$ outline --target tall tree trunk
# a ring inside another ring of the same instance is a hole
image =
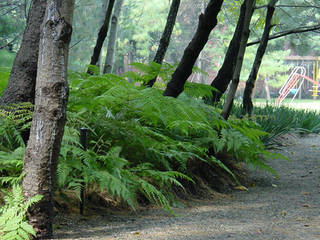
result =
[[[202,68],[202,60],[203,52],[201,51],[198,58],[196,63],[196,67],[201,70]],[[195,75],[195,80],[196,78],[195,82],[198,83],[203,83],[203,77],[201,72],[196,72]]]
[[[108,43],[107,52],[104,68],[103,73],[111,73],[112,71],[114,59],[115,49],[115,45],[117,36],[117,32],[118,20],[121,10],[122,4],[123,4],[123,0],[117,0],[115,5],[114,12],[112,17]]]
[[[2,105],[19,102],[30,102],[34,103],[35,87],[37,72],[37,65],[39,49],[40,27],[43,21],[44,16],[46,7],[46,0],[33,0],[30,8],[27,21],[27,25],[25,30],[20,48],[14,61],[9,80],[9,82],[0,100],[0,105]]]
[[[101,6],[101,14],[99,23],[99,27],[101,27],[103,24],[105,20],[105,17],[108,5],[109,5],[109,0],[103,0]],[[101,54],[100,54],[96,65],[99,66],[99,69],[102,68],[101,58]]]
[[[45,239],[52,238],[53,204],[53,197],[57,164],[66,118],[66,110],[68,95],[67,73],[68,53],[69,44],[71,37],[72,29],[71,25],[74,5],[74,0],[48,0],[48,2],[45,19],[41,28],[41,38],[39,50],[38,70],[37,74],[35,100],[35,106],[30,135],[24,159],[23,171],[24,175],[22,183],[24,195],[27,199],[37,194],[43,195],[43,199],[29,210],[28,215],[29,222],[35,229],[37,233],[37,239]]]
[[[99,61],[99,55],[100,57],[102,47],[108,32],[109,26],[110,21],[115,0],[109,0],[109,2],[106,13],[104,22],[99,31],[98,36],[94,50],[91,58],[90,65],[97,65],[98,59]],[[90,67],[86,73],[93,74],[90,70]]]
[[[196,65],[198,69],[202,70],[203,64],[203,58],[204,54],[202,50],[199,55],[197,60]],[[196,72],[195,74],[196,82],[198,83],[205,84],[205,80],[202,73],[200,72]],[[204,12],[205,10],[205,4],[206,6],[205,0],[202,1],[201,11]]]
[[[232,81],[227,97],[222,110],[221,115],[224,119],[228,119],[231,111],[234,99],[235,94],[239,83],[241,70],[242,68],[243,60],[246,49],[246,47],[250,33],[250,29],[249,29],[252,16],[254,11],[256,0],[245,0],[246,7],[244,23],[243,31],[241,35],[241,39],[235,69],[233,74]]]
[[[160,43],[153,61],[159,64],[162,64],[168,47],[169,46],[172,33],[176,20],[177,15],[181,1],[179,0],[173,0],[170,9],[167,19],[166,25],[164,31],[160,40]],[[152,79],[146,84],[148,87],[152,87],[156,81],[157,77],[157,76]]]
[[[192,69],[200,53],[204,47],[208,40],[210,34],[212,30],[217,24],[217,16],[221,9],[222,4],[224,0],[210,0],[204,14],[200,14],[199,19],[197,30],[193,38],[185,50],[182,58],[178,66],[172,76],[172,78],[168,84],[163,94],[165,96],[178,97],[181,92],[183,92],[185,83],[192,72]]]
[[[229,44],[225,57],[224,61],[215,78],[210,85],[216,89],[212,93],[212,98],[205,97],[205,101],[206,103],[214,105],[219,102],[222,95],[227,89],[228,86],[232,79],[236,64],[237,60],[237,55],[238,55],[241,38],[241,33],[242,35],[243,30],[245,15],[245,1],[240,8],[240,13],[235,31],[232,39]]]
[[[253,108],[252,97],[252,92],[256,81],[260,66],[268,44],[268,40],[272,26],[272,19],[275,9],[275,4],[276,4],[278,0],[270,0],[269,4],[268,4],[264,30],[255,58],[248,80],[247,79],[245,90],[244,89],[243,102],[242,115],[246,114],[251,115],[252,113]]]
[[[264,80],[264,84],[266,95],[266,100],[269,102],[271,102],[271,98],[270,93],[268,81],[268,76],[266,76]]]

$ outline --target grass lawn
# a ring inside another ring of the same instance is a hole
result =
[[[320,96],[319,99],[315,100],[309,99],[295,99],[291,104],[291,99],[289,98],[284,100],[281,105],[290,107],[292,108],[310,110],[316,110],[320,112]],[[258,105],[262,105],[267,103],[266,99],[262,99],[258,98],[260,99],[254,99],[254,104]],[[272,99],[270,104],[274,104],[276,99]]]

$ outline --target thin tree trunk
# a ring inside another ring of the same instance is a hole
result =
[[[102,47],[105,40],[106,39],[109,27],[109,25],[115,0],[109,0],[109,2],[106,13],[104,22],[99,31],[98,36],[94,50],[91,58],[90,65],[97,65],[101,52]],[[90,67],[86,73],[93,74],[90,70]]]
[[[243,30],[245,15],[245,2],[241,5],[240,13],[235,31],[232,40],[231,40],[222,65],[217,74],[216,78],[212,81],[211,86],[215,89],[212,93],[212,98],[207,98],[209,97],[204,98],[206,103],[214,105],[218,103],[220,99],[223,94],[227,90],[228,86],[232,79],[236,64],[237,60],[237,56],[239,51],[239,43],[241,40],[241,35]]]
[[[198,69],[202,70],[203,65],[203,61],[202,60],[204,55],[203,51],[201,51],[197,60],[196,65]],[[194,75],[196,75],[196,82],[198,83],[205,84],[205,80],[202,73],[200,72],[198,72]],[[204,12],[205,10],[205,0],[202,1],[201,11]]]
[[[162,64],[167,50],[170,43],[170,41],[172,33],[176,20],[177,15],[181,1],[179,0],[173,0],[170,9],[167,19],[166,25],[164,31],[160,40],[160,43],[157,51],[153,61],[159,64]],[[157,77],[158,76],[156,76],[147,83],[146,86],[151,87],[153,86],[156,81]]]
[[[237,57],[237,61],[236,65],[232,79],[232,82],[225,102],[222,110],[221,115],[224,119],[228,119],[231,111],[234,99],[235,94],[239,83],[241,70],[242,68],[243,60],[246,49],[246,47],[250,33],[250,28],[249,30],[251,20],[253,13],[256,1],[257,0],[246,0],[245,2],[246,6],[246,10],[245,15],[243,31],[241,35],[241,40],[239,48],[239,52]]]
[[[107,9],[107,8],[109,4],[109,0],[103,0],[101,6],[101,14],[99,23],[99,27],[101,27],[103,24],[105,20],[105,16]],[[99,69],[102,68],[101,58],[101,54],[100,54],[96,65],[99,66]]]
[[[247,79],[245,90],[244,89],[243,102],[242,115],[246,114],[251,115],[252,113],[253,108],[252,97],[252,92],[256,81],[260,66],[268,44],[268,40],[272,26],[272,19],[275,9],[275,4],[276,4],[278,0],[270,0],[270,1],[267,8],[268,8],[266,17],[264,30],[255,58],[248,80]]]
[[[30,8],[27,21],[27,25],[25,30],[20,48],[14,61],[9,80],[9,82],[0,100],[0,105],[4,105],[12,103],[23,102],[30,102],[34,103],[35,87],[37,72],[37,65],[39,49],[40,29],[44,17],[46,6],[47,1],[43,0],[33,0]]]
[[[264,80],[264,84],[266,95],[266,100],[269,102],[271,102],[271,98],[270,93],[268,81],[268,76],[266,76]]]
[[[115,49],[115,45],[117,36],[117,32],[118,20],[121,10],[122,4],[123,4],[123,0],[117,0],[116,3],[114,10],[113,16],[112,17],[108,43],[107,52],[104,68],[103,73],[111,73],[112,71],[114,59]]]
[[[200,14],[199,19],[197,30],[193,38],[185,50],[182,58],[178,66],[172,76],[172,78],[168,84],[163,94],[165,96],[178,97],[181,92],[183,92],[185,83],[192,72],[192,69],[200,53],[204,47],[208,40],[210,34],[212,30],[217,24],[217,16],[221,9],[222,4],[224,0],[210,0],[204,14]]]
[[[202,68],[202,60],[203,52],[201,51],[197,60],[196,64],[197,68],[201,70]],[[203,77],[201,72],[197,72],[196,74],[195,72],[195,77],[196,81],[194,82],[199,83],[203,83]]]
[[[53,204],[53,197],[57,164],[66,118],[66,110],[68,95],[67,73],[68,53],[69,44],[71,37],[72,29],[71,25],[74,5],[74,0],[48,0],[48,2],[45,19],[41,28],[41,38],[39,50],[38,70],[36,83],[35,106],[30,135],[24,159],[23,173],[24,175],[22,183],[24,195],[27,199],[37,194],[43,195],[43,199],[29,210],[28,215],[29,223],[35,228],[37,235],[37,239],[47,239],[52,238]]]

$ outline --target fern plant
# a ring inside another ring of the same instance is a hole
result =
[[[110,145],[122,147],[120,155],[129,161],[133,166],[147,162],[152,164],[157,169],[169,171],[176,170],[188,174],[187,162],[191,159],[196,159],[212,164],[212,159],[221,152],[227,152],[233,155],[236,160],[258,166],[264,166],[262,155],[268,155],[260,139],[267,134],[260,129],[259,125],[243,120],[235,120],[227,122],[220,117],[219,110],[207,105],[203,104],[201,100],[190,97],[184,94],[177,99],[163,97],[161,90],[139,87],[128,83],[125,79],[118,76],[108,75],[89,77],[83,75],[70,83],[76,91],[72,93],[70,108],[79,112],[84,116],[90,116],[89,120],[98,135],[106,141],[110,141]],[[223,163],[223,159],[217,159],[215,164],[231,173]],[[209,155],[210,149],[214,149],[214,156]],[[75,102],[82,98],[81,106]],[[212,91],[201,87],[201,91]]]
[[[5,191],[5,195],[4,200],[5,204],[0,209],[0,239],[5,240],[13,240],[30,239],[31,235],[35,237],[37,235],[31,225],[29,225],[26,219],[26,214],[28,209],[35,203],[39,202],[43,197],[39,195],[34,196],[26,201],[25,202],[22,194],[22,190],[19,185],[15,184],[12,188],[11,192]]]
[[[30,103],[18,103],[0,107],[0,160],[0,185],[8,185],[17,183],[21,180],[22,164],[23,166],[22,160],[25,149],[25,145],[21,134],[24,130],[30,127],[32,116],[33,105]]]
[[[18,103],[16,104],[12,104],[0,107],[0,151],[11,151],[18,147],[24,146],[24,142],[21,135],[21,131],[22,131],[30,127],[31,123],[32,116],[33,110],[33,105],[30,103]]]

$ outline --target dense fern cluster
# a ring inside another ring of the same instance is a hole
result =
[[[271,170],[264,164],[262,155],[267,154],[260,139],[265,134],[256,123],[232,118],[228,123],[220,117],[219,110],[205,104],[199,99],[183,94],[179,99],[163,97],[160,89],[139,87],[140,84],[129,83],[125,78],[110,74],[99,76],[90,76],[82,74],[72,74],[71,79],[71,92],[69,102],[69,111],[78,113],[94,131],[91,135],[92,148],[96,154],[109,152],[113,147],[118,147],[119,151],[118,156],[127,161],[127,168],[137,167],[147,163],[150,168],[156,171],[178,171],[192,178],[192,174],[187,164],[191,160],[199,161],[222,168],[232,174],[230,170],[224,165],[222,159],[217,159],[219,153],[231,153],[236,161],[243,161],[249,164]],[[203,87],[194,84],[189,86],[189,93],[194,87],[196,92],[200,90],[210,92]]]
[[[213,168],[221,168],[234,177],[233,174],[219,157],[223,153],[233,157],[235,161],[240,161],[269,170],[268,166],[264,164],[262,156],[268,154],[265,150],[260,138],[266,135],[256,123],[244,120],[232,119],[228,122],[220,117],[220,110],[204,104],[199,97],[211,93],[211,88],[203,85],[193,84],[188,84],[186,93],[177,99],[162,96],[162,91],[157,88],[145,88],[142,84],[155,75],[150,73],[147,77],[138,73],[133,73],[122,77],[112,74],[96,76],[74,73],[69,76],[71,90],[68,108],[68,118],[59,159],[57,183],[59,189],[70,189],[79,194],[84,182],[89,189],[108,193],[126,202],[134,209],[138,204],[138,196],[142,194],[150,201],[170,209],[170,203],[173,185],[183,188],[181,181],[193,181],[194,174],[191,162],[201,162]],[[2,132],[0,155],[3,160],[0,165],[0,171],[6,171],[6,176],[1,179],[2,183],[13,183],[18,181],[21,176],[22,160],[25,147],[20,134],[21,130],[30,124],[32,113],[32,106],[20,104],[8,109],[2,109],[0,113],[0,119],[3,123],[0,128]],[[89,131],[88,151],[84,151],[81,147],[79,140],[79,131],[80,127],[87,127]],[[129,83],[125,77],[130,77],[133,83]],[[143,69],[144,65],[136,65],[137,68]],[[153,68],[159,74],[156,64]]]

